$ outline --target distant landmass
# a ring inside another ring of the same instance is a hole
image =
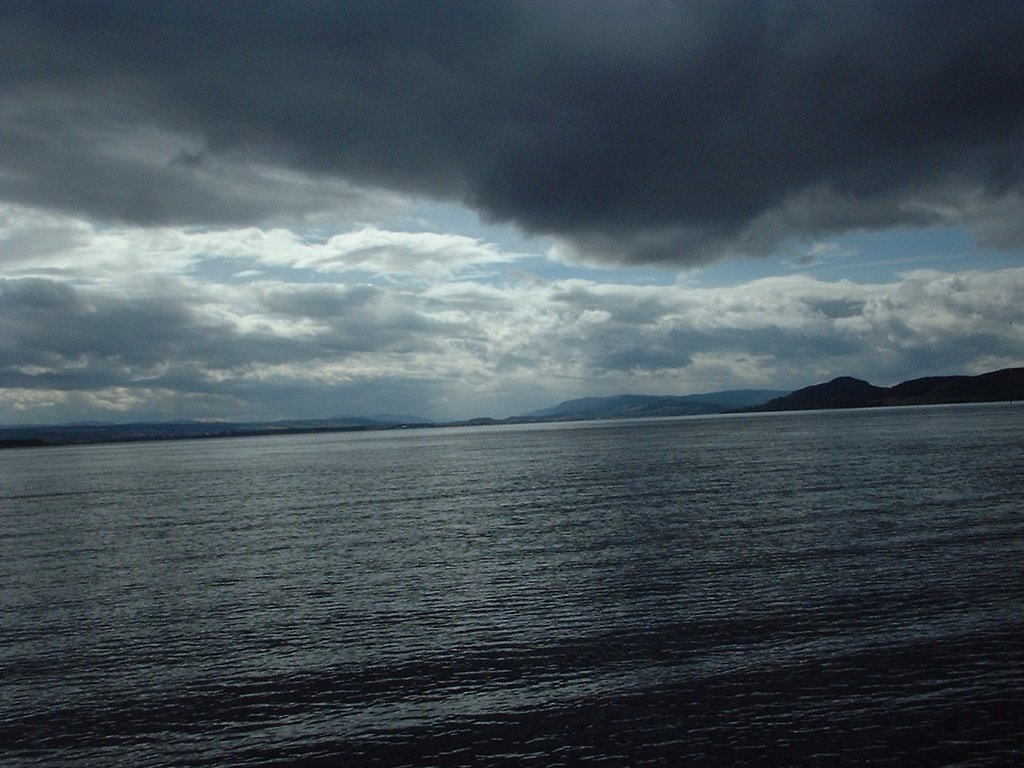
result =
[[[340,416],[319,420],[298,420],[246,423],[193,421],[127,424],[92,422],[58,425],[0,426],[0,448],[153,440],[183,439],[452,426],[474,426],[538,422],[662,417],[741,412],[759,412],[1011,401],[1024,399],[1024,368],[1010,368],[975,376],[949,376],[914,379],[889,387],[879,387],[857,378],[843,377],[788,393],[771,390],[733,390],[683,396],[620,395],[569,400],[551,407],[504,419],[484,417],[457,422],[435,423],[414,416],[382,415],[371,418]]]
[[[429,425],[428,420],[415,420],[408,422],[384,416],[379,419],[339,416],[320,420],[290,420],[267,422],[199,422],[195,421],[138,423],[125,424],[88,422],[60,425],[36,425],[0,427],[0,448],[177,439],[193,439],[283,434],[300,434],[394,428]]]
[[[535,411],[521,416],[519,420],[574,420],[661,417],[721,413],[758,405],[787,393],[773,390],[731,390],[726,391],[684,396],[656,396],[625,394],[607,397],[594,397],[570,400],[549,408]]]
[[[919,378],[888,387],[875,386],[866,381],[850,377],[840,377],[828,382],[807,387],[743,410],[760,412],[944,404],[1024,400],[1024,368],[1010,368],[975,376],[952,376]]]

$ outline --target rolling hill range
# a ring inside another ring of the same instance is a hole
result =
[[[625,394],[607,397],[594,397],[569,400],[552,407],[522,415],[516,420],[577,420],[656,417],[723,413],[762,404],[786,393],[770,390],[731,390],[684,396],[657,396]]]

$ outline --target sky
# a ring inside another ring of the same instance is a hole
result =
[[[416,2],[0,1],[0,424],[197,419],[241,421],[400,413],[438,420],[517,415],[575,397],[620,394],[687,394],[747,388],[788,390],[849,374],[881,386],[928,375],[975,374],[1024,362],[1024,2],[701,1]]]

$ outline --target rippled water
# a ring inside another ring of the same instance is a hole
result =
[[[977,406],[219,440],[19,450],[0,453],[0,746],[6,765],[86,766],[817,765],[1022,765],[1024,750],[1024,406]]]

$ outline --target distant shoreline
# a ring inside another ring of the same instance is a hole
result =
[[[741,391],[688,396],[646,396],[628,395],[567,401],[551,409],[500,419],[486,417],[448,422],[389,422],[350,418],[241,423],[176,422],[154,423],[37,425],[0,427],[0,449],[6,449],[198,439],[335,433],[587,421],[605,421],[680,416],[895,407],[1024,401],[1024,368],[1010,368],[975,376],[931,377],[907,381],[889,388],[874,386],[865,381],[844,376],[748,407],[728,407],[714,398],[736,397]]]

